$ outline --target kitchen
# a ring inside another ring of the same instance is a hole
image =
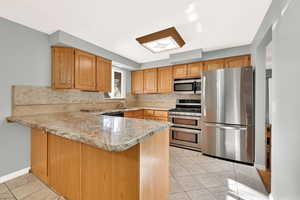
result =
[[[290,109],[287,114],[278,105],[283,102],[294,104],[293,94],[281,89],[285,83],[277,84],[279,73],[282,79],[292,74],[278,68],[278,63],[287,65],[287,69],[295,70],[293,62],[285,64],[286,56],[297,62],[293,54],[285,54],[294,43],[279,43],[286,34],[295,39],[296,27],[291,28],[286,21],[294,18],[299,3],[295,1],[264,1],[263,5],[255,1],[239,5],[232,1],[221,4],[232,11],[224,15],[223,23],[230,28],[230,20],[237,22],[237,7],[250,16],[239,15],[245,22],[236,34],[227,32],[216,22],[219,26],[211,27],[203,21],[201,26],[195,16],[211,19],[202,7],[212,8],[214,3],[189,2],[174,2],[174,11],[168,13],[169,17],[180,11],[180,17],[188,22],[184,27],[180,18],[164,18],[171,21],[147,29],[143,22],[144,29],[132,34],[119,34],[116,27],[111,27],[111,32],[103,29],[101,43],[90,25],[98,20],[83,21],[84,16],[70,28],[71,20],[64,17],[65,24],[56,24],[49,18],[49,24],[41,23],[50,13],[32,1],[17,5],[7,1],[1,9],[0,28],[2,66],[0,76],[1,90],[0,161],[0,199],[152,199],[198,199],[297,199],[300,195],[293,185],[297,185],[297,172],[281,161],[289,158],[279,147],[282,136],[277,132],[287,125],[282,118],[290,119],[296,110]],[[272,85],[272,97],[270,105],[266,105],[265,72],[266,48],[272,42]],[[285,134],[286,149],[296,148],[293,142],[298,140],[293,128]],[[283,192],[278,186],[289,183],[288,194]],[[285,168],[288,180],[283,180],[279,170]],[[265,124],[266,113],[272,115],[269,125]],[[222,30],[225,34],[215,37],[214,33]],[[154,18],[161,17],[160,9],[167,5],[163,4]],[[282,99],[281,92],[285,92],[289,100]],[[134,23],[139,23],[133,21],[127,24],[132,28]],[[291,120],[289,125],[293,127],[296,122]],[[85,29],[80,29],[79,24],[84,24]],[[28,17],[31,12],[35,19]],[[107,1],[106,6],[113,6]],[[127,15],[129,20],[134,15]],[[124,41],[114,46],[118,41]]]

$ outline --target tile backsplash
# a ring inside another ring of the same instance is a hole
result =
[[[196,99],[200,98],[200,95],[180,95],[171,93],[169,94],[147,94],[133,95],[129,92],[126,96],[126,99],[104,99],[104,95],[103,92],[88,92],[76,90],[55,90],[49,87],[37,86],[12,86],[12,115],[15,116],[47,113],[60,112],[74,112],[83,109],[113,109],[126,106],[129,107],[161,107],[174,108],[176,104],[176,99],[181,98],[187,98]]]
[[[104,99],[104,95],[103,92],[88,92],[76,90],[55,90],[49,87],[37,86],[12,86],[12,116],[21,115],[36,114],[56,112],[69,112],[78,111],[81,109],[113,109],[125,105],[126,103],[125,99],[112,100],[110,99]]]
[[[160,107],[168,107],[172,108],[175,107],[176,103],[176,100],[180,98],[189,99],[199,99],[200,97],[200,95],[190,94],[181,94],[169,93],[167,94],[144,94],[136,95],[136,97],[135,102],[136,106],[147,107],[147,106]]]

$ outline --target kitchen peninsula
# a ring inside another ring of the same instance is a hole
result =
[[[105,116],[93,113],[77,112],[67,112],[65,113],[57,113],[10,117],[7,121],[20,123],[32,128],[31,161],[31,171],[44,182],[60,194],[70,200],[92,200],[96,199],[115,200],[157,200],[155,199],[167,200],[169,193],[169,135],[168,130],[169,124],[165,122],[149,120],[129,118]]]

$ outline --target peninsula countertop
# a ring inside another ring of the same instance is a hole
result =
[[[34,128],[39,128],[49,133],[80,142],[108,151],[124,151],[141,142],[152,135],[160,132],[169,127],[169,123],[167,122],[139,119],[120,117],[115,117],[98,115],[94,113],[80,112],[67,112],[65,113],[57,113],[33,115],[10,117],[6,119],[11,122],[15,122]]]

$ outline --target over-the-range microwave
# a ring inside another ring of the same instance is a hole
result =
[[[174,93],[181,94],[201,94],[201,78],[186,78],[182,79],[174,79]]]

